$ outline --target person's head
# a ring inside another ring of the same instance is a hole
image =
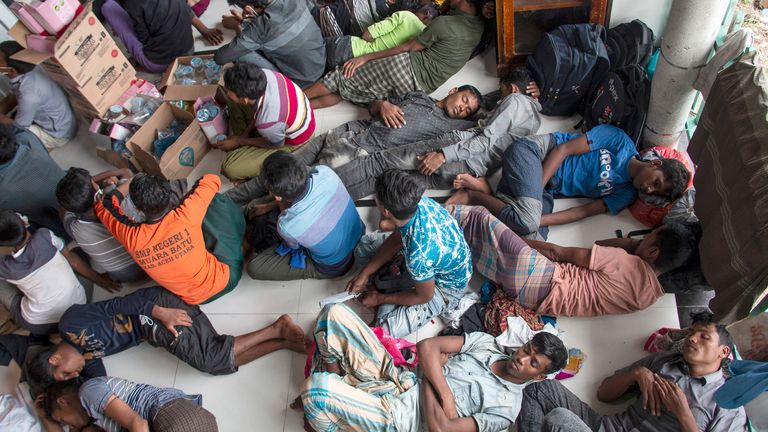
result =
[[[226,69],[224,76],[224,85],[227,95],[233,102],[248,105],[256,105],[264,95],[267,83],[265,74],[257,65],[245,63],[236,63],[230,68]]]
[[[419,19],[423,24],[428,26],[434,18],[438,16],[439,12],[438,11],[434,4],[430,2],[426,4],[421,5],[413,12]]]
[[[500,79],[500,90],[502,98],[514,93],[521,93],[525,94],[528,84],[534,80],[526,66],[514,66],[507,74]]]
[[[392,221],[398,226],[404,225],[413,215],[416,211],[420,200],[425,190],[424,182],[412,175],[404,171],[393,169],[389,169],[378,176],[375,183],[376,199],[377,204],[383,219]]]
[[[24,243],[27,237],[27,230],[23,221],[16,212],[9,210],[0,210],[0,256],[10,255],[19,249]]]
[[[252,15],[257,15],[262,14],[264,10],[274,0],[228,0],[228,4],[239,7],[246,13]]]
[[[520,383],[532,380],[541,380],[545,379],[547,375],[555,372],[565,367],[568,359],[568,352],[560,338],[549,333],[541,332],[535,335],[530,341],[515,351],[514,355],[504,363],[505,372],[511,376],[516,382]]]
[[[0,43],[0,67],[7,67],[13,69],[8,74],[9,78],[14,78],[15,76],[27,73],[34,69],[35,65],[22,61],[11,59],[10,57],[24,49],[18,42],[12,41],[5,41]]]
[[[85,358],[79,351],[69,344],[64,342],[48,347],[35,355],[27,365],[27,375],[35,382],[44,385],[55,382],[67,381],[78,377],[82,371],[85,365]]]
[[[143,173],[138,173],[132,180],[129,187],[129,195],[136,208],[144,213],[148,221],[155,220],[163,217],[172,205],[172,190],[169,182],[163,178],[154,175]]]
[[[18,147],[15,132],[13,126],[2,124],[0,127],[0,164],[6,163],[13,159],[16,153]]]
[[[259,176],[265,189],[277,200],[283,200],[287,202],[292,202],[304,194],[306,190],[309,171],[308,167],[297,159],[290,153],[281,151],[273,153],[265,159]]]
[[[638,174],[632,179],[633,185],[638,191],[650,195],[664,196],[670,201],[676,200],[682,196],[686,189],[690,180],[690,173],[682,162],[675,159],[665,158],[644,162]]]
[[[692,322],[687,336],[683,343],[682,354],[688,366],[696,366],[703,370],[710,370],[709,374],[719,369],[723,361],[729,357],[733,349],[733,338],[725,326],[715,322],[711,313],[705,311],[691,314]]]
[[[447,115],[451,118],[461,119],[469,117],[475,113],[480,107],[483,101],[483,97],[479,90],[473,86],[469,85],[462,85],[462,86],[451,89],[448,94],[439,104]]]
[[[649,234],[643,238],[634,253],[649,264],[661,274],[672,270],[685,264],[696,250],[696,237],[685,225],[678,223],[667,223],[655,229]]]
[[[79,398],[79,383],[75,380],[54,383],[49,386],[44,395],[43,406],[47,417],[56,421],[77,429],[85,428],[90,422],[90,417],[85,410],[82,405]]]
[[[82,215],[92,211],[94,202],[94,194],[97,189],[89,172],[83,168],[71,167],[57,185],[56,192],[57,199],[62,208],[78,215]]]

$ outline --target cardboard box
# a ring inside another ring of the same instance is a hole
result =
[[[164,100],[169,101],[175,100],[194,101],[201,97],[214,97],[219,86],[223,84],[223,69],[218,84],[212,85],[185,85],[175,84],[175,71],[181,65],[190,65],[190,62],[193,57],[200,57],[204,62],[213,59],[214,55],[209,55],[187,56],[179,57],[173,61],[165,72],[159,86],[162,92],[164,88]]]
[[[200,128],[199,124],[193,115],[168,103],[164,102],[148,121],[129,139],[128,145],[142,171],[155,175],[160,175],[169,180],[184,179],[201,161],[211,148],[206,137]],[[159,161],[153,156],[153,144],[157,136],[157,130],[166,128],[177,118],[191,122],[175,142],[165,152]]]
[[[69,93],[73,107],[87,117],[100,117],[129,87],[136,74],[134,69],[104,27],[93,13],[90,2],[56,41],[53,54],[41,53],[28,49],[21,50],[11,58],[34,64],[42,64],[51,77]],[[20,21],[9,30],[9,35],[24,47],[28,48],[26,38],[30,32]]]

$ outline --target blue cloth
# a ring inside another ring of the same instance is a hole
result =
[[[460,226],[450,213],[430,198],[423,197],[419,202],[417,210],[405,226],[400,228],[404,249],[405,264],[414,280],[420,283],[434,278],[436,287],[443,289],[444,294],[456,298],[460,298],[471,278],[472,270],[471,253]]]
[[[631,138],[619,128],[609,125],[601,125],[595,127],[586,133],[589,143],[589,153],[568,156],[559,167],[553,177],[551,192],[556,195],[598,198],[602,197],[610,212],[615,215],[628,206],[637,198],[637,192],[628,173],[629,160],[639,155]],[[556,145],[560,145],[582,134],[556,132],[552,134],[556,141]]]
[[[355,247],[364,233],[365,227],[349,194],[344,185],[334,171],[325,166],[319,165],[310,172],[306,192],[279,216],[277,226],[279,234],[288,248],[295,249],[304,248],[321,273],[332,273],[340,267],[347,266],[352,258]]]
[[[302,248],[292,249],[285,245],[285,243],[281,243],[275,250],[275,253],[281,256],[283,256],[289,253],[291,254],[291,258],[289,263],[290,267],[300,269],[304,269],[306,266],[306,256]]]
[[[728,409],[734,409],[743,406],[759,396],[764,392],[768,390],[768,363],[764,362],[750,361],[733,361],[730,366],[733,376],[724,383],[715,393],[715,401],[722,407]]]

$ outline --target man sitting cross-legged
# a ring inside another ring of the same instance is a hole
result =
[[[521,238],[484,208],[477,206],[449,206],[445,209],[459,221],[470,247],[477,272],[500,285],[504,292],[524,306],[542,315],[563,316],[597,316],[632,312],[648,308],[665,293],[657,279],[659,274],[677,268],[689,259],[695,245],[695,237],[682,225],[674,223],[660,226],[642,240],[620,238],[600,241],[590,248],[564,247],[549,243]]]
[[[650,432],[665,431],[704,432],[733,432],[746,430],[746,416],[743,408],[725,409],[715,403],[715,393],[725,382],[721,363],[731,354],[733,343],[731,336],[724,326],[713,323],[711,314],[705,312],[691,316],[693,320],[681,354],[664,352],[653,354],[617,371],[603,381],[597,392],[597,398],[603,402],[614,402],[629,392],[636,399],[626,410],[614,415],[601,415],[556,381],[535,383],[525,389],[523,401],[517,426],[520,432],[555,432],[563,431]]]
[[[178,204],[174,198],[170,182],[157,176],[140,173],[133,178],[129,187],[129,195],[135,207],[145,215],[146,220],[140,224],[124,215],[120,209],[123,194],[117,189],[105,194],[98,193],[94,207],[96,215],[99,219],[150,277],[165,288],[173,292],[189,304],[199,304],[212,301],[234,289],[240,279],[244,257],[242,245],[245,228],[245,222],[241,209],[229,199],[217,193],[221,184],[219,177],[211,174],[204,175],[191,189],[188,195]]]
[[[608,211],[615,215],[636,200],[638,190],[650,195],[660,195],[672,200],[679,198],[687,186],[690,174],[681,162],[673,159],[663,159],[647,162],[640,160],[634,143],[626,133],[613,125],[598,125],[584,134],[556,133],[523,138],[511,144],[504,153],[501,179],[494,195],[487,180],[466,174],[457,177],[455,187],[462,188],[448,200],[448,204],[482,205],[520,235],[534,238],[538,230],[545,239],[548,226],[565,224]],[[596,199],[587,204],[552,213],[553,195],[574,197],[582,196]]]
[[[88,427],[94,425],[106,431],[119,431],[190,432],[194,431],[209,432],[216,432],[218,428],[215,416],[202,407],[202,395],[198,394],[189,395],[175,388],[162,388],[130,381],[115,377],[97,377],[89,380],[82,384],[74,380],[52,384],[47,390],[44,399],[37,404],[38,414],[48,432],[63,432],[62,424],[69,426],[70,430],[84,430]]]
[[[509,356],[489,334],[477,332],[459,336],[436,337],[423,340],[418,344],[419,367],[423,376],[419,382],[413,372],[394,366],[393,360],[371,330],[357,315],[344,305],[333,305],[322,311],[314,335],[317,347],[313,361],[312,373],[302,387],[301,395],[306,423],[318,432],[342,430],[360,432],[393,431],[505,431],[515,420],[519,411],[524,387],[566,366],[567,352],[561,340],[552,334],[540,333]]]
[[[488,119],[479,119],[477,127],[464,131],[452,131],[435,138],[378,151],[355,159],[336,169],[354,199],[359,199],[373,193],[376,176],[388,169],[416,170],[425,177],[429,189],[452,189],[457,176],[467,173],[480,177],[491,175],[500,168],[504,152],[516,139],[536,133],[541,123],[539,111],[542,107],[535,99],[524,94],[531,79],[530,75],[524,67],[515,69],[500,80],[500,93],[502,97]]]
[[[402,250],[405,265],[415,283],[415,288],[389,294],[382,294],[375,290],[366,291],[362,299],[363,304],[369,307],[378,307],[376,325],[384,328],[395,338],[407,336],[426,324],[435,317],[455,309],[469,282],[472,272],[471,253],[458,224],[449,214],[433,200],[422,196],[425,190],[420,180],[403,171],[389,170],[378,177],[376,185],[376,199],[383,222],[394,227],[394,231],[356,277],[348,283],[348,291],[353,292],[362,292],[368,284],[369,279]]]
[[[336,277],[347,273],[353,264],[354,250],[360,238],[365,232],[365,227],[353,202],[337,175],[330,168],[320,165],[310,170],[289,153],[279,152],[271,155],[266,159],[260,177],[275,201],[264,205],[268,212],[280,208],[276,229],[283,243],[255,255],[248,264],[247,271],[252,278],[262,280],[283,280]]]
[[[299,352],[305,352],[303,331],[286,315],[282,315],[272,324],[262,329],[239,336],[220,335],[199,307],[186,304],[178,297],[168,291],[158,287],[140,289],[129,295],[91,304],[72,306],[61,318],[59,325],[62,342],[37,354],[28,365],[28,373],[33,381],[41,383],[70,380],[79,376],[81,372],[90,377],[105,375],[100,358],[121,352],[145,341],[154,346],[161,347],[198,370],[215,375],[231,374],[237,371],[238,367],[277,350],[290,349]]]
[[[450,90],[448,95],[443,99],[437,101],[424,92],[411,92],[399,97],[394,97],[373,102],[368,106],[372,119],[350,121],[312,139],[293,152],[297,159],[309,166],[318,164],[328,166],[336,170],[346,164],[368,154],[436,137],[448,132],[466,130],[475,124],[467,119],[477,112],[482,100],[480,92],[474,86],[464,85]],[[230,190],[226,194],[241,206],[267,194],[258,176]]]

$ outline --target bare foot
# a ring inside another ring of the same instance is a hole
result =
[[[303,354],[307,354],[308,350],[308,345],[303,341],[289,340],[285,340],[286,348],[297,353]]]
[[[286,339],[290,343],[296,342],[299,345],[303,346],[305,337],[303,330],[295,323],[289,315],[283,314],[276,320],[274,324],[277,328],[282,338]]]
[[[482,192],[488,194],[492,194],[491,188],[485,177],[475,177],[467,173],[463,173],[458,175],[457,175],[453,183],[453,187],[456,189],[465,189]]]
[[[382,219],[381,218],[379,225],[379,230],[383,232],[394,231],[396,227],[395,224],[388,220]]]
[[[470,201],[470,193],[465,189],[460,189],[454,193],[445,203],[447,205],[468,205]]]
[[[303,403],[300,395],[293,400],[289,406],[292,409],[298,411],[303,411]]]

